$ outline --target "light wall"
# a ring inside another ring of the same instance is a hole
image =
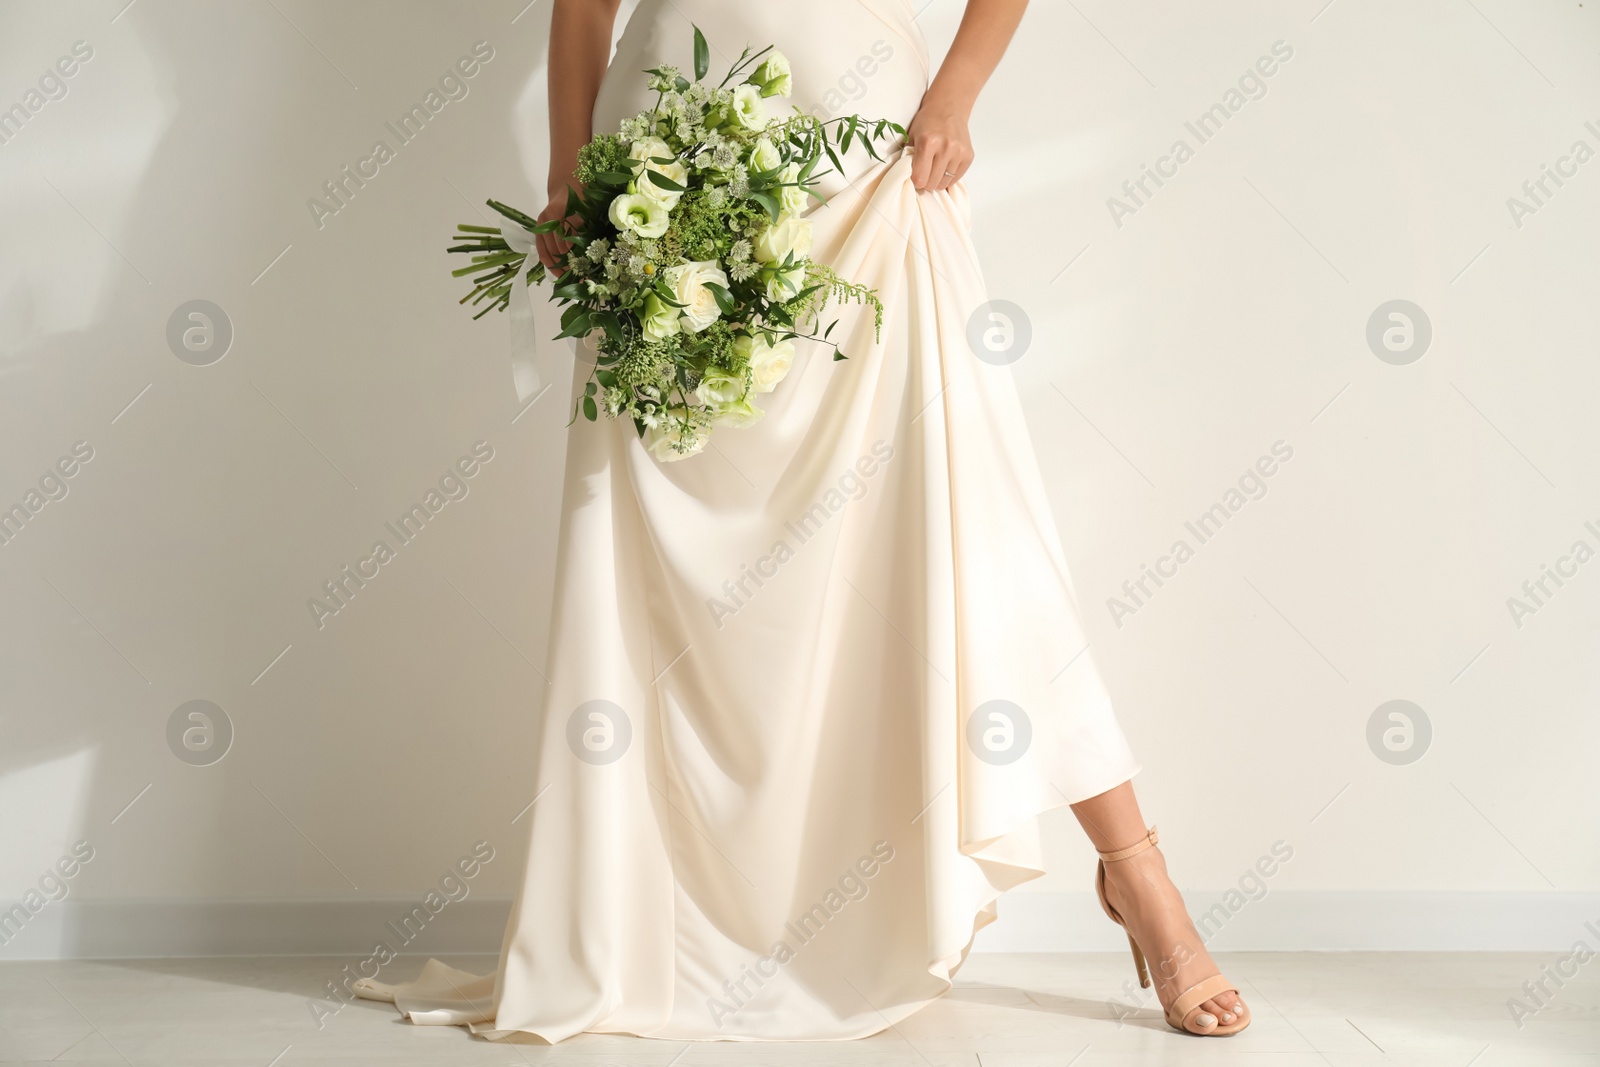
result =
[[[1144,767],[1137,786],[1177,876],[1231,947],[1567,947],[1600,912],[1600,803],[1592,783],[1599,728],[1600,563],[1590,559],[1534,600],[1522,590],[1581,541],[1600,551],[1600,488],[1593,429],[1600,160],[1563,160],[1600,149],[1595,10],[1489,1],[1122,2],[1036,3],[972,120],[978,159],[967,180],[991,294],[1023,309],[1033,340],[1014,367],[1098,659]],[[453,302],[444,238],[490,196],[537,208],[543,184],[547,3],[48,3],[0,7],[0,108],[20,101],[81,40],[90,55],[0,151],[0,507],[22,500],[64,456],[66,496],[44,504],[0,556],[0,905],[23,898],[83,841],[93,854],[0,958],[92,952],[342,950],[483,839],[497,851],[441,946],[491,949],[522,861],[549,605],[566,415],[549,395],[525,409],[513,390],[504,320],[471,321]],[[1093,855],[1064,810],[1044,823],[1052,873],[1009,897],[979,947],[1116,947],[1086,895]],[[319,624],[306,604],[481,440],[493,458],[346,608]],[[493,58],[333,216],[307,205],[479,41]],[[222,707],[234,734],[223,760],[194,767],[173,754],[168,723],[192,699]],[[234,333],[225,357],[200,367],[175,356],[168,319],[193,299],[221,307]],[[1424,756],[1409,763],[1369,737],[1369,719],[1388,700],[1413,701],[1432,727]],[[1432,331],[1423,355],[1368,344],[1368,319],[1396,299],[1420,307]],[[1273,57],[1203,144],[1189,127],[1263,57]],[[961,5],[935,0],[920,17],[936,58],[948,46]],[[1237,505],[1204,543],[1185,527],[1216,503]],[[1228,493],[1276,445],[1274,474]],[[1279,841],[1293,858],[1252,877]],[[1180,138],[1193,158],[1163,163]],[[1162,562],[1179,539],[1193,558]]]

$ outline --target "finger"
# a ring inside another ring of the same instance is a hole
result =
[[[557,255],[550,241],[550,234],[540,234],[535,237],[540,260],[548,269],[557,274],[562,272]]]
[[[923,138],[918,140],[915,146],[912,176],[912,181],[915,188],[920,191],[926,189],[929,183],[932,164],[937,153],[931,140]]]
[[[952,180],[955,158],[953,146],[944,146],[933,163],[931,184],[934,191],[942,191],[948,188],[949,184]]]
[[[947,188],[962,180],[970,168],[972,161],[972,156],[966,152],[960,152],[946,169],[955,172],[947,179]]]

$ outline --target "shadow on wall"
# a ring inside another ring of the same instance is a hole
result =
[[[474,826],[486,798],[520,798],[534,742],[549,591],[544,562],[553,552],[565,414],[552,399],[520,418],[500,322],[472,323],[450,300],[443,238],[487,196],[543,191],[545,5],[484,3],[458,8],[294,4],[235,6],[149,1],[129,10],[98,4],[7,9],[0,17],[6,67],[41,70],[81,39],[94,50],[68,89],[0,149],[8,245],[48,250],[49,260],[0,267],[0,507],[9,507],[81,441],[93,456],[0,550],[0,684],[0,805],[30,814],[6,827],[0,906],[36,898],[41,906],[0,945],[0,959],[95,950],[53,898],[407,899],[475,840],[488,837],[502,858],[492,875],[513,885],[527,823]],[[480,439],[495,456],[416,548],[400,548],[402,578],[375,581],[349,616],[318,626],[305,604]],[[394,160],[321,226],[307,204],[481,40],[494,57]],[[220,306],[234,336],[219,360],[183,359],[168,348],[169,316],[195,298]],[[232,748],[220,762],[174,758],[201,719],[168,730],[176,709],[199,696],[225,707]],[[56,865],[82,840],[70,878]]]

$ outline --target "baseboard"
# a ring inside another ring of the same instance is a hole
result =
[[[68,900],[47,904],[20,926],[0,926],[0,960],[275,955],[368,956],[379,942],[402,954],[498,953],[510,906],[509,899],[472,896],[429,914],[413,900]],[[1219,951],[1567,951],[1579,938],[1600,946],[1600,893],[1366,892],[1273,890],[1259,899],[1191,892],[1196,921],[1212,948]],[[1124,951],[1126,943],[1089,893],[1016,893],[999,901],[999,920],[979,933],[974,952]]]
[[[1236,892],[1186,893],[1198,929],[1214,951],[1568,951],[1580,937],[1600,948],[1600,893],[1319,891],[1282,889],[1252,900]],[[1105,917],[1091,891],[1067,893],[1013,893],[999,900],[997,921],[979,934],[973,951],[996,952],[1126,951],[1126,938]]]

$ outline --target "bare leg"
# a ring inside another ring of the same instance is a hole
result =
[[[1106,864],[1108,898],[1146,954],[1157,994],[1164,1008],[1195,983],[1219,972],[1187,914],[1181,895],[1171,881],[1158,846],[1126,860]],[[1082,827],[1099,852],[1123,849],[1145,837],[1147,829],[1130,781],[1071,806]],[[1205,1002],[1195,1023],[1206,1030],[1229,1024],[1248,1011],[1235,992],[1227,992]]]

